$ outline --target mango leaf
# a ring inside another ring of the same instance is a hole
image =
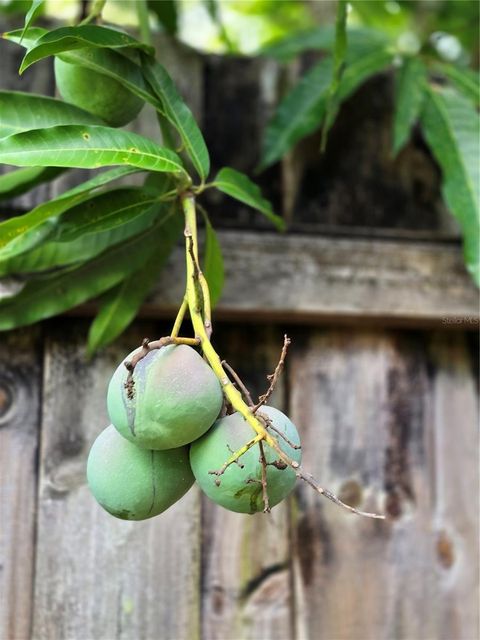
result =
[[[327,91],[332,77],[333,66],[331,58],[325,58],[310,69],[294,88],[284,97],[272,119],[266,127],[261,159],[258,169],[262,170],[276,162],[299,140],[319,128],[323,120],[325,113]],[[346,68],[342,76],[336,97],[336,109],[348,97],[368,78],[388,66],[392,60],[392,53],[384,49],[378,49],[363,56],[350,63]]]
[[[297,31],[295,34],[267,44],[261,49],[260,54],[286,62],[307,51],[314,50],[332,51],[335,43],[335,28],[329,25]],[[348,45],[347,52],[347,60],[353,60],[359,56],[363,56],[368,52],[387,46],[389,42],[388,37],[379,30],[364,28],[349,28],[347,34]]]
[[[130,165],[146,170],[177,173],[184,172],[180,159],[176,153],[158,145],[146,138],[137,134],[108,127],[98,126],[64,125],[43,129],[32,130],[9,136],[0,140],[0,162],[20,166],[47,166],[87,168],[92,169],[112,165]]]
[[[441,91],[430,86],[426,92],[424,106],[421,116],[422,129],[433,154],[441,168],[443,176],[443,194],[447,205],[453,215],[457,218],[463,233],[465,263],[475,282],[480,286],[480,184],[478,170],[479,146],[480,134],[479,115],[468,99],[451,90]]]
[[[416,57],[412,57],[405,60],[402,67],[398,73],[396,87],[395,111],[393,127],[393,154],[397,155],[409,138],[411,129],[419,117],[423,102],[427,77],[427,70],[421,59]]]
[[[163,106],[163,113],[167,119],[177,130],[189,156],[202,181],[207,178],[210,168],[209,154],[204,139],[190,110],[179,94],[173,82],[163,66],[151,59],[144,56],[142,66],[145,77],[160,100]]]
[[[175,0],[163,0],[161,3],[156,0],[148,0],[148,8],[155,13],[161,25],[164,27],[165,31],[171,35],[176,35],[178,28],[178,14],[176,2]]]
[[[224,284],[224,263],[220,244],[216,233],[211,224],[207,215],[204,215],[205,225],[205,242],[204,255],[203,272],[208,284],[212,307],[215,307],[221,296]]]
[[[434,68],[441,72],[453,85],[456,89],[466,97],[472,100],[477,107],[480,105],[480,77],[478,71],[468,68],[445,63],[445,64],[436,64]]]
[[[127,328],[136,315],[144,300],[156,282],[159,273],[165,264],[179,237],[183,226],[181,216],[172,215],[162,226],[162,233],[158,238],[157,243],[150,250],[144,265],[127,276],[123,282],[106,293],[102,300],[100,309],[89,330],[87,349],[89,355],[110,343]]]
[[[151,250],[158,245],[162,236],[162,227],[166,220],[162,219],[153,227],[106,251],[90,261],[47,278],[29,281],[19,293],[4,300],[0,300],[0,330],[7,330],[15,327],[27,325],[60,313],[104,292],[116,285],[134,270],[143,266]]]
[[[333,73],[331,81],[327,91],[326,104],[326,112],[322,127],[321,146],[322,153],[326,147],[328,133],[332,125],[335,118],[337,109],[336,104],[336,100],[341,78],[344,70],[347,50],[347,9],[348,5],[346,0],[338,0],[335,33],[335,41],[333,55]]]
[[[52,167],[27,167],[8,172],[0,176],[0,200],[4,200],[8,198],[12,198],[27,192],[38,185],[52,180],[65,171],[65,169]]]
[[[222,192],[243,203],[259,211],[276,226],[277,229],[281,231],[285,229],[285,225],[284,220],[273,212],[272,207],[269,201],[263,198],[259,187],[249,179],[246,175],[229,167],[220,169],[212,185]]]
[[[150,55],[154,55],[153,47],[144,44],[127,34],[117,30],[101,26],[88,24],[70,27],[62,27],[48,32],[41,36],[28,50],[24,57],[19,70],[20,74],[32,64],[46,57],[68,51],[93,47],[114,49],[119,48],[133,48],[141,50]]]
[[[1,36],[3,39],[10,40],[28,49],[33,46],[38,39],[49,31],[47,29],[40,27],[29,27],[27,30],[23,29],[18,29],[2,33]]]
[[[0,261],[0,275],[35,272],[58,267],[89,259],[111,246],[141,231],[147,226],[152,224],[159,212],[158,198],[147,195],[141,189],[124,187],[100,193],[64,212],[48,236],[47,241],[29,251],[9,260]]]
[[[77,124],[103,125],[103,120],[77,107],[57,99],[28,93],[9,91],[0,91],[0,139],[13,134],[34,129],[46,128],[59,125]]]
[[[72,207],[90,198],[92,191],[114,180],[138,171],[137,169],[130,167],[119,167],[102,173],[74,188],[49,201],[38,206],[26,214],[12,218],[0,223],[0,260],[6,260],[22,253],[34,247],[45,239],[54,229],[58,221],[59,216]]]
[[[42,11],[45,0],[32,0],[30,8],[27,13],[25,17],[25,21],[24,26],[22,33],[22,38],[30,27],[30,26],[35,19]]]
[[[122,242],[152,226],[158,217],[158,208],[151,207],[130,221],[116,227],[95,233],[87,233],[69,241],[48,241],[28,252],[4,262],[0,262],[0,275],[11,275],[30,274],[55,270],[89,260],[97,256],[107,249]]]

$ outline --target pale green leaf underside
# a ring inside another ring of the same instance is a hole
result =
[[[34,44],[30,46],[20,66],[20,74],[32,64],[46,57],[68,51],[92,47],[109,48],[138,48],[149,54],[154,54],[153,48],[140,42],[127,34],[107,27],[92,25],[81,25],[70,27],[62,27],[46,33],[39,38]]]
[[[0,138],[30,130],[70,124],[100,125],[104,124],[101,119],[77,107],[53,98],[20,92],[8,91],[0,91]]]
[[[263,197],[259,187],[246,176],[242,173],[230,168],[224,168],[219,171],[212,184],[222,192],[243,203],[259,211],[268,219],[280,230],[284,230],[284,222],[282,218],[274,213],[270,202]]]
[[[128,165],[147,170],[178,173],[184,171],[180,158],[175,152],[160,146],[138,134],[101,126],[63,125],[44,129],[32,130],[13,135],[0,140],[0,162],[20,166],[49,166],[86,168],[91,169],[114,165]]]
[[[101,302],[100,309],[90,328],[88,339],[88,351],[90,355],[97,350],[111,342],[124,331],[134,318],[146,297],[154,285],[180,234],[183,226],[181,216],[172,215],[162,225],[162,231],[156,244],[150,250],[145,264],[127,276],[123,282],[105,294]]]
[[[430,87],[427,91],[421,118],[422,127],[428,143],[443,173],[443,192],[447,206],[459,221],[463,233],[465,262],[476,283],[480,285],[480,185],[478,169],[478,160],[480,156],[480,127],[478,113],[467,99],[451,90],[441,92]]]
[[[119,167],[104,172],[51,200],[36,207],[31,211],[21,216],[11,218],[0,224],[0,260],[6,260],[33,248],[47,237],[54,229],[58,221],[59,216],[72,207],[90,198],[92,191],[112,181],[138,171],[138,169],[130,167]]]
[[[104,292],[119,283],[126,276],[143,265],[150,251],[158,244],[162,230],[162,220],[157,225],[110,249],[88,262],[60,274],[40,280],[32,280],[16,295],[0,302],[0,330],[8,330],[15,327],[28,325],[60,313]]]
[[[63,168],[47,167],[29,167],[22,168],[0,175],[0,200],[16,197],[28,191],[38,185],[52,180],[65,171]]]
[[[22,37],[26,33],[37,16],[40,13],[45,1],[46,0],[32,0],[31,6],[27,13],[25,17],[24,27],[22,31]]]
[[[158,96],[163,106],[163,113],[170,123],[175,127],[179,134],[187,152],[191,159],[201,179],[205,181],[210,169],[210,163],[208,151],[202,134],[190,110],[179,94],[173,82],[163,66],[145,57],[143,63],[144,73],[153,90]]]
[[[443,75],[447,77],[449,81],[453,84],[456,89],[468,98],[471,99],[476,106],[480,106],[480,77],[478,71],[469,68],[459,67],[452,64],[440,64],[435,67],[440,70]]]
[[[427,71],[422,61],[418,58],[408,58],[404,63],[398,74],[396,92],[394,121],[393,132],[393,152],[396,155],[409,139],[411,129],[417,120],[421,110],[427,79]]]

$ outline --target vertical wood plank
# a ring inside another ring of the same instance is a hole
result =
[[[88,364],[84,359],[85,332],[70,329],[55,332],[47,343],[40,473],[38,536],[33,637],[39,640],[49,640],[53,638],[150,640],[158,637],[182,640],[199,638],[199,569],[200,521],[198,494],[194,488],[168,511],[156,518],[140,522],[126,522],[115,519],[100,508],[88,490],[85,478],[86,459],[90,445],[107,423],[105,403],[107,385],[115,366],[139,343],[144,335],[155,335],[157,331],[136,325],[122,340]]]
[[[440,338],[429,357],[425,335],[331,332],[317,333],[291,360],[290,382],[292,387],[291,414],[303,434],[304,467],[315,475],[322,484],[352,503],[371,510],[386,509],[391,519],[385,523],[350,516],[313,493],[308,486],[298,486],[297,508],[292,518],[296,541],[294,564],[296,638],[348,640],[363,638],[410,640],[414,638],[470,640],[478,636],[474,584],[477,523],[464,498],[467,489],[478,485],[472,451],[475,441],[476,402],[468,356],[460,334]]]
[[[203,503],[202,534],[203,539],[202,560],[202,640],[288,640],[291,636],[291,603],[288,524],[286,503],[279,504],[269,515],[263,514],[247,515],[230,512],[205,499]],[[253,393],[263,393],[267,385],[265,376],[276,367],[282,344],[281,332],[266,329],[228,328],[221,327],[215,337],[219,353],[232,365]],[[278,386],[271,403],[282,410],[285,396],[282,382]]]
[[[30,637],[35,535],[36,475],[36,458],[40,412],[39,407],[41,388],[41,356],[38,332],[24,331],[9,334],[0,344],[0,638],[7,640],[25,640]]]

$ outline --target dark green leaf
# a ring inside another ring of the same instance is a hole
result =
[[[348,4],[346,0],[338,0],[333,61],[334,65],[332,79],[327,91],[326,106],[326,111],[322,129],[321,150],[325,151],[328,133],[334,120],[337,111],[336,100],[341,78],[344,70],[347,50],[347,10]]]
[[[149,0],[148,5],[149,9],[154,12],[167,33],[174,35],[177,33],[178,25],[178,15],[176,1],[174,0],[164,0],[160,2],[157,0]]]
[[[395,112],[393,130],[393,151],[394,155],[398,154],[409,138],[411,129],[419,117],[424,97],[427,78],[427,71],[423,63],[420,58],[413,57],[405,60],[398,74],[396,88]]]
[[[11,218],[0,224],[0,260],[6,260],[18,255],[34,247],[45,239],[54,230],[60,215],[72,207],[90,198],[91,191],[114,180],[138,171],[131,167],[121,167],[104,172],[51,200],[38,206],[28,213],[17,217]]]
[[[452,64],[439,64],[434,67],[439,70],[453,85],[457,90],[468,98],[472,100],[475,105],[479,107],[480,101],[480,79],[478,71],[469,68],[456,66]]]
[[[202,135],[190,110],[181,97],[167,72],[160,64],[149,58],[143,57],[143,69],[146,78],[163,105],[163,113],[170,123],[176,128],[187,151],[201,179],[205,181],[210,169],[210,162],[207,148]]]
[[[0,176],[0,200],[4,200],[8,198],[12,198],[27,192],[38,185],[52,180],[65,171],[64,169],[52,167],[27,167],[8,172]]]
[[[80,266],[41,280],[32,280],[16,295],[0,301],[0,330],[7,330],[15,327],[27,325],[60,313],[104,292],[119,283],[134,270],[142,267],[150,252],[160,241],[163,234],[162,227],[166,220],[162,219],[159,223],[125,242],[110,249],[94,259]]]
[[[284,230],[285,226],[284,220],[273,212],[272,207],[269,201],[263,198],[259,187],[249,179],[246,175],[229,167],[220,169],[212,185],[222,192],[243,203],[259,211],[276,226],[277,230]]]
[[[210,222],[207,215],[204,215],[205,225],[205,242],[204,257],[203,272],[209,286],[211,304],[214,308],[221,296],[224,284],[224,266],[221,248],[217,235]]]
[[[30,8],[27,13],[25,17],[25,21],[24,26],[22,33],[22,38],[30,27],[30,26],[38,15],[42,12],[45,0],[32,0]]]
[[[82,49],[92,47],[115,49],[116,48],[133,48],[142,50],[149,54],[154,54],[153,48],[140,42],[123,32],[102,26],[88,24],[72,27],[62,27],[46,33],[39,38],[28,50],[20,66],[20,74],[32,64],[46,57],[77,49]]]
[[[184,172],[181,161],[176,153],[159,145],[144,137],[134,133],[103,126],[65,125],[19,133],[0,140],[0,162],[20,166],[47,166],[87,168],[92,169],[112,165],[128,165],[147,170],[176,173]]]
[[[176,243],[183,227],[181,216],[173,215],[162,225],[162,234],[158,236],[158,240],[148,253],[146,262],[141,268],[133,271],[127,276],[123,282],[105,294],[102,300],[100,309],[90,328],[88,339],[88,352],[91,356],[95,351],[111,342],[124,331],[134,318],[147,295],[156,282],[159,273],[163,267]]]
[[[59,125],[77,124],[104,125],[101,119],[75,106],[53,98],[20,92],[0,91],[0,138],[34,129],[46,128]]]
[[[478,168],[480,131],[478,114],[469,100],[451,90],[445,91],[428,88],[421,117],[422,127],[428,143],[442,171],[443,177],[443,192],[446,204],[459,223],[463,233],[465,263],[476,283],[480,285],[480,189]]]
[[[333,66],[331,58],[326,58],[315,65],[285,97],[280,104],[274,116],[267,126],[265,133],[262,155],[259,168],[264,169],[280,159],[297,141],[319,128],[325,114],[326,99],[327,91],[331,81]],[[342,76],[335,101],[337,108],[348,97],[370,76],[382,70],[392,62],[392,53],[386,50],[379,49],[359,58],[347,66]]]

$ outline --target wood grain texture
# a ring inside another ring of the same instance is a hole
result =
[[[5,640],[27,640],[30,636],[35,545],[36,474],[36,461],[40,413],[41,377],[41,353],[38,332],[12,333],[0,343],[0,639]]]
[[[294,569],[296,638],[337,640],[386,639],[471,640],[478,637],[476,567],[478,524],[471,487],[478,487],[475,426],[478,416],[473,374],[463,335],[443,334],[431,342],[425,334],[355,333],[329,331],[312,336],[290,359],[291,415],[303,434],[304,466],[325,486],[353,504],[369,510],[385,510],[390,516],[386,522],[368,520],[347,514],[321,498],[306,486],[298,486],[296,507],[291,514],[295,543]]]
[[[219,237],[225,261],[226,283],[223,295],[216,309],[216,318],[257,321],[261,319],[276,322],[317,323],[347,322],[356,324],[378,322],[398,326],[404,325],[475,329],[478,325],[479,311],[479,292],[464,269],[459,248],[448,245],[362,240],[262,233],[221,231]],[[153,294],[144,306],[143,314],[173,314],[182,298],[184,283],[184,250],[178,247],[161,276]]]
[[[279,504],[270,514],[247,515],[230,512],[205,499],[203,503],[202,534],[202,640],[289,640],[291,633],[291,602],[288,525],[286,503]],[[257,395],[265,391],[267,384],[265,376],[273,371],[277,363],[283,341],[280,332],[265,328],[251,331],[244,328],[226,329],[221,327],[215,338],[220,353],[237,372],[250,390],[255,401]],[[284,380],[281,381],[272,397],[272,405],[282,409],[284,405]]]
[[[150,640],[157,637],[190,640],[199,639],[199,604],[200,518],[198,492],[193,489],[169,510],[156,518],[140,522],[128,522],[115,519],[102,510],[89,492],[85,478],[85,464],[90,445],[107,423],[105,403],[107,385],[114,369],[145,334],[154,335],[153,327],[136,326],[136,331],[89,364],[84,359],[84,335],[73,326],[58,329],[47,342],[46,350],[38,525],[38,547],[35,586],[35,603],[33,637],[37,640],[50,640],[54,638]]]

